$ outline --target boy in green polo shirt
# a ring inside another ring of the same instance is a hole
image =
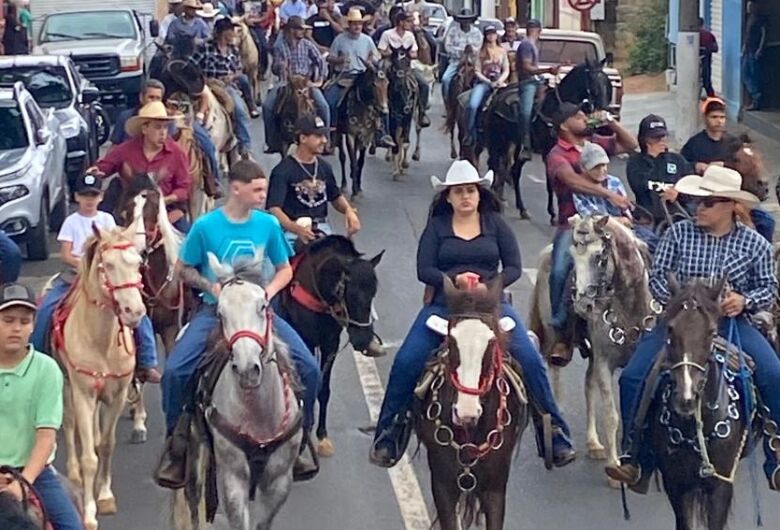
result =
[[[50,357],[35,350],[29,343],[36,310],[35,295],[29,287],[18,284],[5,284],[0,287],[0,441],[0,464],[18,468],[22,474],[35,488],[55,530],[84,530],[75,507],[66,493],[51,463],[54,459],[56,446],[56,434],[62,422],[63,406],[63,375],[57,363]],[[22,493],[20,484],[9,477],[0,475],[0,491],[9,493],[21,501]]]

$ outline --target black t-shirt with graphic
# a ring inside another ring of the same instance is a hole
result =
[[[268,193],[266,204],[266,208],[279,207],[292,220],[296,220],[301,217],[310,217],[314,219],[326,219],[328,212],[328,202],[334,201],[341,195],[332,168],[328,162],[318,157],[316,163],[308,164],[302,164],[289,155],[272,170],[270,177]]]
[[[335,39],[337,33],[332,24],[329,20],[319,14],[317,14],[307,19],[306,24],[312,27],[312,37],[315,42],[321,46],[329,48]]]

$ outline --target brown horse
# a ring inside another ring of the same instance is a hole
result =
[[[432,366],[419,385],[415,417],[417,435],[427,449],[434,501],[441,530],[452,530],[470,527],[481,514],[485,516],[487,530],[501,530],[504,523],[506,487],[514,448],[527,424],[528,416],[527,397],[522,383],[505,350],[507,326],[498,318],[502,283],[493,281],[486,292],[457,290],[446,277],[445,290],[450,317],[448,322],[430,323],[431,327],[444,330],[445,340]]]
[[[462,141],[468,132],[464,125],[461,115],[464,114],[459,103],[459,96],[464,92],[470,89],[473,84],[476,75],[475,72],[478,50],[474,50],[469,46],[467,46],[461,59],[459,65],[458,70],[451,83],[449,94],[446,95],[445,101],[446,119],[444,129],[449,134],[451,151],[450,156],[453,160],[459,157],[455,142],[455,129],[457,124],[459,142],[462,146]]]
[[[274,115],[279,122],[279,137],[276,141],[283,160],[289,149],[295,142],[295,123],[299,117],[309,114],[315,114],[315,108],[310,92],[309,82],[306,77],[298,75],[291,75],[287,84],[281,88]]]

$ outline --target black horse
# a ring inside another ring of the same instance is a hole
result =
[[[612,87],[609,77],[602,71],[605,61],[597,62],[587,61],[576,66],[553,88],[547,88],[541,104],[531,125],[531,137],[534,151],[541,153],[545,160],[556,141],[552,119],[562,102],[570,102],[581,106],[586,113],[607,109],[612,99]],[[489,153],[489,167],[497,173],[493,189],[502,197],[504,185],[511,182],[515,190],[515,205],[522,214],[525,210],[520,189],[520,181],[524,164],[528,161],[520,155],[519,99],[516,91],[508,92],[504,97],[496,97],[492,106],[484,112],[482,142]],[[555,213],[551,183],[547,181],[548,200],[547,207],[551,222],[555,221]],[[507,130],[515,133],[507,134]]]
[[[408,166],[407,156],[408,152],[411,123],[419,104],[419,86],[411,65],[410,48],[398,48],[392,50],[387,71],[389,82],[388,94],[389,104],[389,132],[396,144],[392,151],[394,165],[393,176],[396,180],[402,176]]]
[[[295,328],[312,352],[319,350],[322,375],[322,382],[318,400],[320,405],[317,431],[321,455],[330,456],[334,450],[328,436],[326,423],[330,389],[331,372],[338,350],[342,330],[346,329],[353,348],[358,351],[365,351],[374,338],[372,303],[379,287],[375,269],[381,259],[384,251],[367,260],[356,250],[351,240],[339,235],[333,235],[311,242],[294,261],[294,275],[290,286],[281,293],[279,314]]]

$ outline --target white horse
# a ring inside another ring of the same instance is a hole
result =
[[[262,252],[258,251],[253,259],[234,266],[222,264],[209,252],[209,264],[223,286],[217,302],[222,334],[221,346],[230,357],[216,383],[210,402],[204,409],[207,424],[212,434],[219,500],[232,530],[269,530],[276,515],[288,497],[293,481],[293,468],[302,440],[302,412],[294,392],[296,375],[288,354],[287,346],[272,334],[272,319],[265,291],[256,282],[262,259]],[[193,522],[196,526],[200,517],[192,517],[190,521],[175,521],[176,528],[188,528]],[[247,452],[253,453],[253,464],[248,460]],[[259,466],[254,465],[258,460],[263,463]]]

